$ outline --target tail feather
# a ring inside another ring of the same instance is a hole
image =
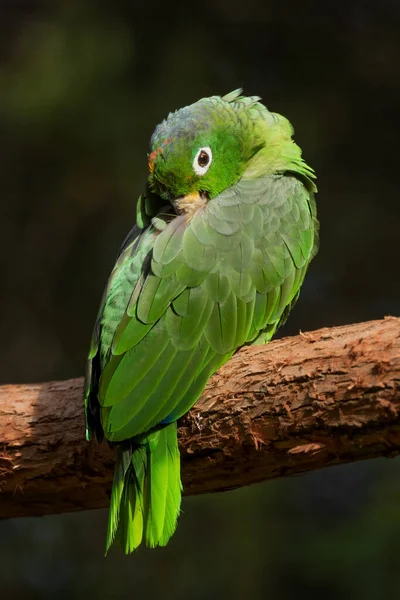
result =
[[[175,531],[179,514],[181,501],[182,486],[180,476],[180,469],[170,468],[168,472],[168,483],[166,501],[166,505],[163,531],[159,543],[160,546],[165,546]],[[180,457],[177,444],[174,446],[168,445],[169,465],[180,464]]]
[[[168,441],[165,428],[150,435],[147,439],[147,463],[149,471],[146,483],[146,516],[145,539],[146,545],[152,548],[158,545],[161,538],[164,525],[166,506],[169,464],[168,455]]]
[[[114,541],[128,554],[134,550],[143,542],[150,547],[165,546],[175,530],[181,502],[180,459],[177,441],[177,430],[176,423],[172,423],[166,427],[149,435],[140,441],[140,446],[134,444],[129,448],[119,447],[111,497],[106,548],[106,553]]]
[[[125,478],[129,477],[130,468],[132,457],[132,449],[119,446],[117,452],[117,457],[115,467],[113,483],[111,494],[109,512],[108,527],[106,541],[106,554],[112,544],[117,534],[120,517],[120,506],[126,504],[125,496],[126,494],[124,482],[125,482]]]

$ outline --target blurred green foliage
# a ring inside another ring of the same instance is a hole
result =
[[[3,383],[57,379],[81,375],[98,301],[119,245],[134,221],[135,201],[145,182],[147,144],[154,127],[168,112],[206,95],[227,92],[243,84],[246,93],[261,95],[268,106],[290,118],[307,161],[318,171],[322,248],[311,268],[300,301],[282,333],[399,314],[399,297],[398,108],[400,104],[399,49],[400,3],[368,0],[289,3],[232,0],[180,6],[163,3],[49,1],[5,2],[0,8],[1,245],[2,267],[0,376]],[[94,598],[275,598],[375,599],[400,597],[400,462],[379,460],[314,473],[304,477],[276,481],[220,495],[185,499],[177,534],[165,550],[143,550],[128,558],[117,551],[103,559],[106,511],[0,522],[1,599]]]

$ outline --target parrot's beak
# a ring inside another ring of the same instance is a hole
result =
[[[172,203],[179,214],[186,214],[189,220],[193,217],[197,210],[205,206],[207,202],[207,195],[203,193],[194,192],[182,197],[173,200]]]

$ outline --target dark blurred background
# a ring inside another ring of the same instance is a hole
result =
[[[208,95],[223,94],[242,85],[247,94],[259,94],[270,109],[285,114],[296,127],[296,139],[318,176],[322,247],[310,270],[300,300],[282,334],[400,314],[399,185],[400,5],[398,0],[306,1],[222,0],[174,5],[168,2],[3,1],[0,8],[1,250],[1,314],[0,377],[2,383],[35,382],[82,375],[91,331],[103,287],[120,244],[135,219],[135,202],[146,178],[146,154],[152,129],[168,112]],[[0,594],[2,599],[88,598],[237,599],[361,599],[400,598],[400,461],[380,459],[266,483],[229,493],[184,499],[178,530],[166,549],[142,550],[127,558],[118,549],[103,559],[106,510],[0,522]]]

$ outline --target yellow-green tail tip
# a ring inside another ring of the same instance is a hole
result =
[[[134,442],[127,446],[119,446],[110,503],[105,555],[113,543],[119,545],[127,555],[132,552],[142,543],[150,547],[165,546],[175,531],[180,510],[181,499],[180,460],[177,439],[177,427],[175,422],[140,440],[140,444]]]

